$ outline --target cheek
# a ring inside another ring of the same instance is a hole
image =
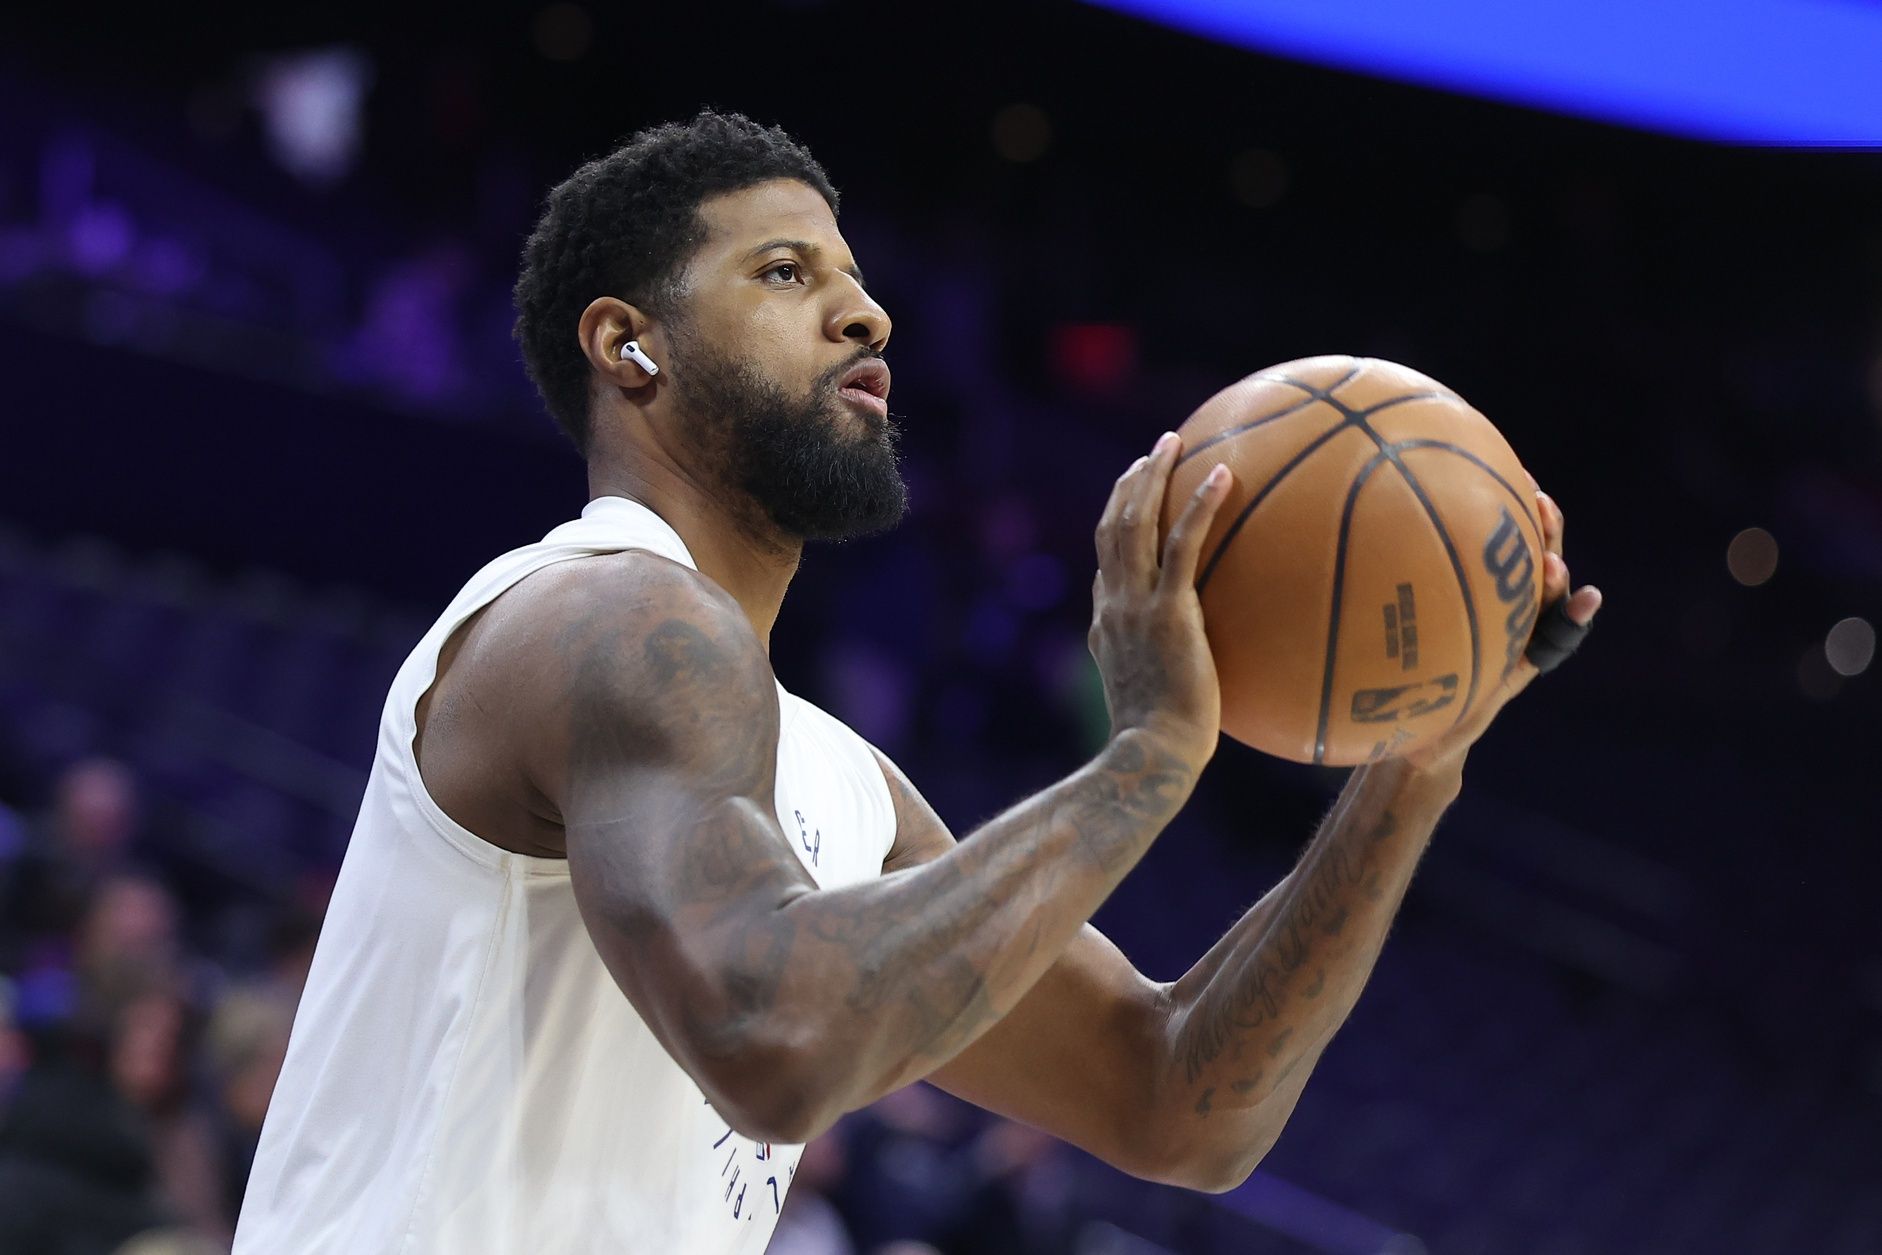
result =
[[[821,341],[821,321],[817,305],[810,300],[774,298],[756,303],[746,310],[737,327],[725,342],[725,346],[743,356],[752,356],[777,365],[795,363],[800,367],[812,360]]]

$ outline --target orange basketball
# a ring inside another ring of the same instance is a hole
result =
[[[1377,359],[1325,356],[1285,363],[1247,377],[1212,397],[1182,425],[1183,453],[1171,480],[1163,521],[1165,530],[1211,468],[1222,461],[1236,474],[1202,551],[1197,585],[1221,682],[1224,732],[1257,749],[1300,762],[1350,766],[1412,748],[1458,722],[1521,658],[1540,607],[1543,539],[1533,492],[1519,458],[1491,422],[1443,385],[1403,366]]]

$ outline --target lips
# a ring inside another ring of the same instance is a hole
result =
[[[856,363],[837,380],[838,391],[847,398],[884,418],[887,414],[887,398],[890,390],[891,378],[889,368],[881,359],[872,358]]]
[[[859,362],[843,374],[838,381],[839,389],[855,388],[885,401],[889,394],[891,378],[889,369],[884,361],[878,358],[868,358]]]

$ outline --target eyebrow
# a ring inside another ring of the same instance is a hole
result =
[[[778,249],[788,249],[796,252],[808,259],[814,260],[824,252],[819,245],[807,241],[783,238],[778,238],[766,242],[750,250],[745,256],[746,261],[754,260],[763,254]],[[857,281],[858,285],[866,290],[868,286],[860,268],[853,263],[842,270]]]

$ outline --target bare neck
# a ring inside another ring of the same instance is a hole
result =
[[[802,541],[777,534],[753,509],[741,511],[727,502],[723,491],[698,479],[658,450],[629,457],[605,455],[598,449],[589,466],[589,497],[614,496],[629,498],[651,509],[679,534],[702,574],[720,586],[740,604],[768,655],[770,635],[786,592],[801,560]]]

